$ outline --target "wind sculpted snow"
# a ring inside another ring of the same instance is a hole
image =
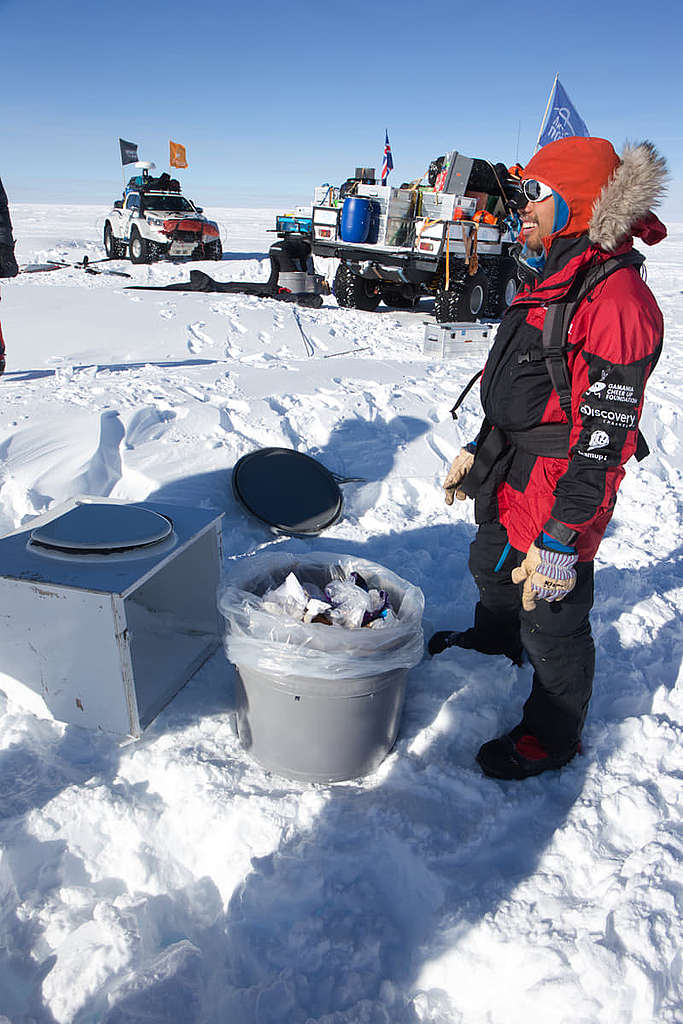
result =
[[[214,1024],[418,1024],[647,1024],[680,1021],[680,678],[683,533],[681,522],[681,400],[683,373],[683,226],[648,256],[648,277],[666,317],[665,350],[648,390],[643,428],[653,454],[628,468],[615,516],[598,556],[594,616],[599,665],[582,755],[560,773],[516,784],[483,779],[473,759],[479,744],[517,722],[531,672],[458,649],[412,670],[397,745],[377,772],[363,780],[326,787],[293,783],[264,771],[241,750],[233,730],[233,670],[219,651],[135,742],[56,723],[18,682],[0,674],[0,1018],[15,1024]],[[451,458],[476,429],[479,413],[473,392],[455,425],[448,414],[455,395],[483,361],[485,350],[467,346],[459,358],[436,364],[421,356],[427,301],[415,312],[341,310],[330,297],[320,310],[297,309],[250,297],[125,291],[122,279],[69,269],[19,277],[2,288],[2,317],[9,355],[0,416],[0,529],[5,532],[77,492],[130,500],[152,498],[222,510],[226,579],[237,561],[260,549],[349,551],[385,565],[424,589],[426,630],[468,626],[475,594],[466,568],[474,528],[469,502],[445,506],[440,486]],[[276,538],[242,512],[230,494],[230,470],[238,458],[257,447],[282,445],[312,454],[340,476],[363,478],[345,485],[343,518],[316,540]],[[17,206],[12,210],[20,263],[98,258],[104,211],[94,207]],[[266,280],[275,211],[222,210],[225,259],[204,268],[220,279]],[[167,284],[187,277],[188,263],[136,266],[116,260],[139,283]]]

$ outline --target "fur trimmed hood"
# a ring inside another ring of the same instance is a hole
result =
[[[664,159],[649,141],[625,145],[621,159],[607,140],[591,137],[570,137],[548,144],[536,153],[524,169],[523,178],[536,178],[549,186],[563,198],[569,209],[569,218],[564,227],[543,239],[546,253],[557,237],[574,237],[587,233],[592,243],[609,252],[630,240],[635,233],[650,245],[666,236],[666,230],[651,211],[661,200],[665,192],[668,173]]]
[[[641,235],[648,244],[653,244],[642,229],[654,226],[653,221],[657,221],[652,211],[661,201],[665,194],[668,175],[667,164],[651,142],[645,141],[638,144],[627,143],[624,147],[619,165],[595,201],[588,228],[589,240],[609,252],[613,251],[622,243],[634,234]]]

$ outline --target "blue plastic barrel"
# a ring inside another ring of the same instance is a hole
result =
[[[369,233],[371,218],[371,210],[369,198],[354,196],[347,196],[344,201],[341,217],[341,237],[343,241],[362,243],[366,241]]]

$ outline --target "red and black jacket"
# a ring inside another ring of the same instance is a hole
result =
[[[519,293],[502,320],[481,381],[481,397],[486,419],[479,441],[480,448],[491,433],[503,439],[496,462],[476,496],[476,521],[498,520],[505,526],[512,547],[525,552],[543,529],[564,543],[575,544],[581,560],[592,560],[612,514],[625,463],[636,450],[645,383],[660,354],[664,320],[652,294],[634,267],[622,267],[600,283],[579,305],[568,331],[566,359],[571,392],[571,416],[564,413],[549,374],[541,342],[547,307],[569,299],[588,268],[633,249],[630,240],[611,254],[589,243],[587,236],[558,240],[553,244],[543,281]],[[567,454],[542,455],[543,445],[528,441],[553,425],[565,424]]]

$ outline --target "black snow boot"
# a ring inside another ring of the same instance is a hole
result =
[[[475,758],[486,776],[506,780],[520,780],[540,774],[545,771],[559,769],[571,761],[580,748],[578,741],[569,751],[562,754],[553,754],[546,750],[535,735],[529,732],[524,723],[520,723],[508,734],[483,744]]]
[[[449,631],[439,631],[433,634],[428,643],[428,651],[431,656],[441,653],[449,648],[455,646],[465,649],[471,649],[490,655],[506,655],[516,666],[521,666],[523,662],[523,649],[521,645],[513,652],[502,650],[482,641],[482,636],[473,628],[461,632]]]
[[[439,631],[433,634],[428,643],[428,651],[431,656],[438,654],[451,647],[455,646],[459,646],[459,639],[463,633],[447,631]]]

